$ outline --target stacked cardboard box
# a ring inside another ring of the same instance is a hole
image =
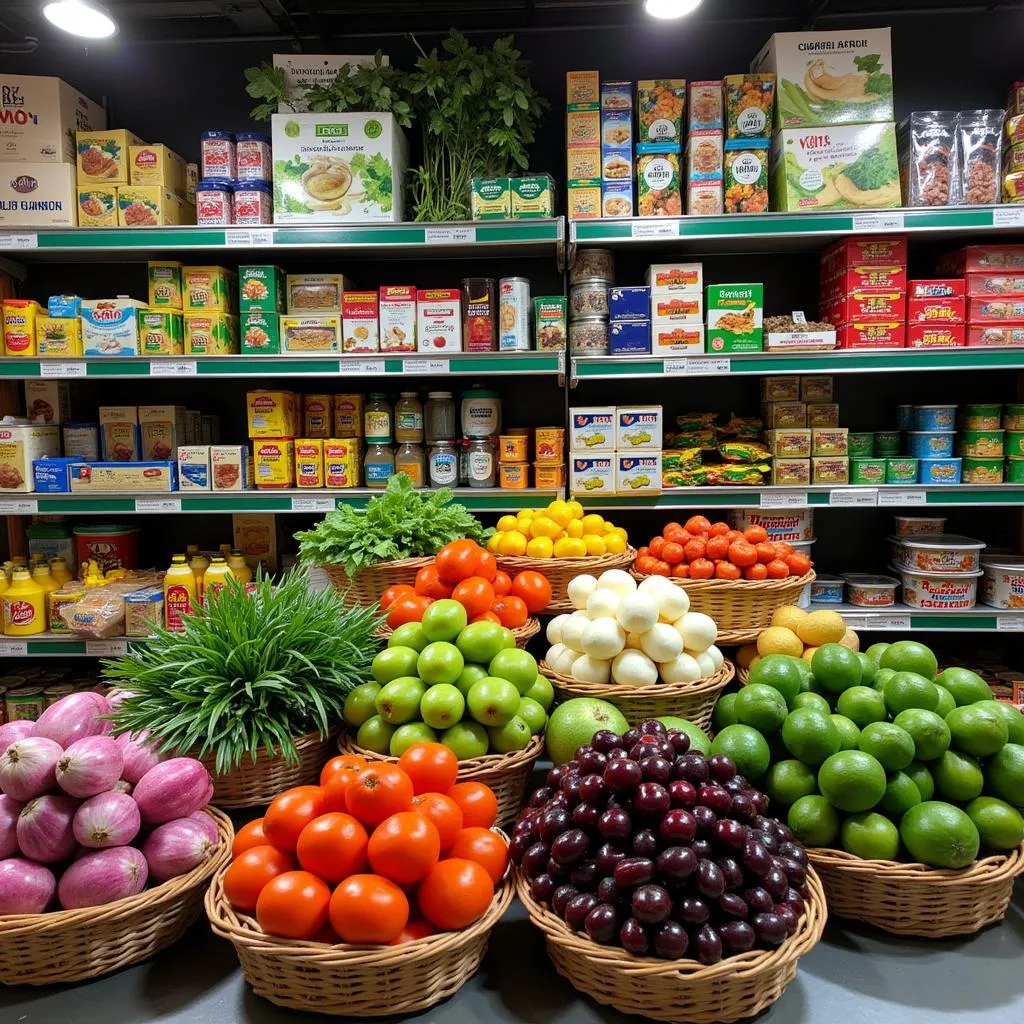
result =
[[[849,482],[848,429],[839,427],[839,405],[834,400],[834,382],[831,376],[773,376],[761,380],[762,416],[766,442],[773,455],[772,484],[801,487],[811,484],[844,484]]]
[[[685,111],[686,81],[682,79],[641,80],[637,84],[637,105],[639,114],[640,138],[636,147],[637,202],[636,211],[638,216],[679,216],[683,212],[681,183],[682,127]],[[670,111],[672,116],[652,116],[656,110]]]
[[[610,406],[570,409],[570,493],[585,495],[611,494],[638,495],[659,493],[662,489],[662,469],[663,411],[661,405],[621,407]]]
[[[1024,244],[966,246],[939,259],[937,269],[940,274],[960,275],[966,300],[966,344],[971,346],[986,345],[1024,345]]]
[[[651,329],[652,352],[656,354],[699,353],[704,350],[703,299],[703,267],[701,263],[668,263],[652,265],[648,268],[645,280],[650,289]]]
[[[602,217],[601,116],[601,94],[600,75],[598,71],[571,71],[566,74],[567,92],[566,116],[567,162],[567,186],[568,190],[567,215],[569,219],[594,219]]]

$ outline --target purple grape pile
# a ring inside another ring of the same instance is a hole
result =
[[[549,771],[543,786],[535,791],[513,829],[510,856],[529,880],[532,898],[549,906],[573,931],[583,931],[596,943],[620,946],[631,954],[672,960],[687,957],[708,965],[756,947],[774,949],[796,931],[805,907],[808,856],[785,824],[765,815],[768,799],[738,774],[731,758],[691,753],[689,737],[650,719],[620,735],[602,730],[576,752],[575,759]]]

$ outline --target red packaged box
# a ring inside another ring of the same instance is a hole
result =
[[[908,294],[910,298],[938,298],[963,297],[966,293],[966,285],[965,278],[953,278],[932,279],[909,281]]]
[[[838,296],[822,302],[822,317],[832,323],[837,325],[849,322],[887,322],[902,321],[906,319],[906,295],[900,290],[870,290],[865,289]]]
[[[837,329],[838,347],[842,349],[860,349],[899,348],[906,347],[906,326],[903,322],[873,323],[853,322],[840,325]]]
[[[969,324],[967,330],[967,346],[1024,346],[1024,325],[996,324]]]
[[[940,257],[937,263],[937,272],[943,274],[958,274],[999,270],[1024,270],[1024,244],[1004,244],[1002,245],[982,245],[968,246]]]
[[[908,324],[940,323],[945,324],[963,324],[966,319],[966,299],[962,297],[949,297],[947,298],[909,298],[907,309],[907,318]]]
[[[906,236],[864,236],[866,237],[842,239],[824,250],[821,257],[822,267],[827,265],[832,272],[843,267],[849,267],[873,264],[889,265],[898,264],[906,265],[908,252]]]
[[[1013,297],[1009,296],[996,298],[974,297],[967,300],[968,320],[972,323],[984,322],[1011,323],[1024,323],[1024,296]]]
[[[890,265],[861,265],[854,267],[839,268],[836,273],[822,280],[822,290],[835,294],[847,294],[856,290],[873,289],[906,291],[907,283],[907,271],[905,266]]]
[[[966,326],[962,323],[932,323],[912,322],[907,325],[907,347],[916,348],[930,348],[964,346],[966,342]]]
[[[1005,296],[1011,296],[1024,295],[1024,272],[1018,273],[990,273],[968,273],[967,278],[967,295],[972,297]]]

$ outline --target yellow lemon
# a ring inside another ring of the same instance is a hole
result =
[[[839,642],[842,646],[846,647],[855,652],[859,652],[860,648],[860,643],[858,635],[851,629],[847,628],[843,637]]]
[[[527,544],[525,554],[530,557],[541,558],[551,558],[553,554],[553,543],[551,539],[546,537],[537,537],[530,540]]]
[[[547,516],[552,519],[562,527],[565,527],[573,518],[572,513],[567,504],[564,500],[559,499],[550,503],[547,509]]]
[[[799,626],[806,618],[809,612],[794,606],[784,606],[775,610],[772,617],[770,625],[784,627],[790,629],[793,633],[798,633]]]
[[[502,533],[494,533],[487,541],[486,545],[487,549],[493,553],[498,553],[500,542],[503,535]]]
[[[810,664],[813,658],[814,653],[819,649],[816,647],[807,647],[804,651],[802,655],[803,660],[804,660]]]
[[[561,525],[552,519],[546,516],[542,516],[533,520],[530,529],[530,537],[548,537],[552,539],[556,538],[561,531]]]
[[[626,529],[622,527],[614,527],[609,531],[608,535],[614,535],[621,538],[624,544],[628,544],[628,535]],[[606,543],[607,541],[607,535],[606,537]]]
[[[519,518],[533,519],[538,513],[538,511],[530,508],[525,508],[517,511],[516,516]]]
[[[557,540],[564,539],[570,536],[569,532],[566,530],[561,530],[558,534],[556,538],[553,539]]]
[[[583,518],[584,514],[583,506],[578,501],[570,500],[567,504],[572,514],[573,518],[578,520]]]
[[[624,554],[627,546],[626,540],[616,532],[614,532],[602,538],[605,546],[605,550],[607,554]]]
[[[803,651],[803,645],[797,635],[786,627],[770,626],[759,634],[757,641],[757,651],[763,656],[771,654],[783,654],[795,656],[800,656]]]
[[[501,555],[517,556],[525,555],[527,548],[527,539],[523,534],[518,531],[512,531],[500,534],[500,539],[498,551]]]
[[[583,538],[587,555],[598,556],[606,554],[607,550],[605,541],[603,537],[592,535],[588,535]]]
[[[584,516],[581,521],[583,535],[601,535],[605,530],[605,521],[601,515],[591,513]]]
[[[586,546],[583,539],[566,537],[557,541],[554,545],[554,556],[557,558],[568,558],[585,557],[587,553]]]
[[[742,646],[736,651],[736,662],[740,667],[749,669],[754,658],[758,656],[757,644],[750,643]]]
[[[808,646],[820,646],[830,643],[838,643],[842,641],[847,629],[843,616],[834,611],[821,610],[810,612],[799,624],[796,631],[801,640]]]
[[[569,521],[566,527],[566,535],[573,538],[578,538],[584,535],[585,531],[584,526],[579,520],[574,519]]]
[[[507,532],[517,529],[518,519],[512,515],[505,515],[500,517],[497,523],[497,530],[500,532]]]

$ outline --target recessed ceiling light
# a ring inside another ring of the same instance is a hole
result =
[[[699,7],[703,0],[645,0],[644,6],[646,13],[653,17],[661,19],[672,19],[682,17],[691,13]]]
[[[118,28],[117,23],[103,5],[92,0],[47,0],[42,7],[43,16],[57,28],[74,35],[92,39],[106,38],[114,35]]]

